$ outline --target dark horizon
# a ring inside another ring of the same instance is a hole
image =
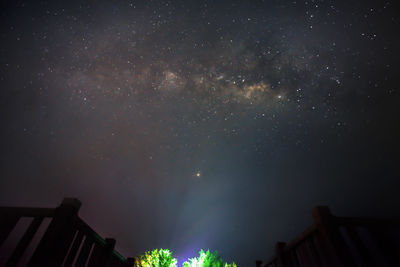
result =
[[[102,236],[116,238],[116,249],[125,256],[134,256],[155,248],[169,248],[179,260],[196,256],[200,249],[216,249],[227,262],[235,261],[240,266],[253,266],[256,259],[267,260],[274,254],[273,246],[276,241],[290,241],[312,223],[311,210],[316,205],[327,205],[337,216],[399,217],[400,206],[398,161],[400,128],[398,67],[400,42],[398,35],[399,21],[393,1],[272,1],[104,1],[73,3],[6,1],[0,7],[0,67],[1,151],[0,206],[54,207],[65,197],[77,197],[83,202],[79,215]]]

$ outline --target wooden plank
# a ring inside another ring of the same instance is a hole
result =
[[[13,213],[8,213],[0,213],[0,246],[2,245],[17,223],[20,217],[20,216],[17,215]]]
[[[93,251],[91,259],[89,262],[88,266],[90,267],[91,266],[95,267],[100,266],[110,266],[111,258],[113,255],[113,251],[116,243],[115,239],[109,238],[105,239],[106,245],[98,244],[97,243]]]
[[[383,227],[379,227],[377,224],[377,226],[369,228],[372,238],[376,243],[377,247],[379,248],[389,266],[400,266],[400,261],[399,252],[396,244],[392,234],[390,232],[391,230],[393,231],[394,229],[387,229]]]
[[[95,244],[96,243],[92,243],[90,250],[90,251],[85,262],[84,267],[87,267],[90,260],[92,256],[93,251]]]
[[[76,231],[75,226],[78,211],[81,205],[80,200],[66,198],[56,210],[53,219],[28,264],[28,266],[49,266],[56,267],[61,266],[73,240]]]
[[[358,235],[367,249],[369,254],[374,262],[374,266],[387,266],[389,265],[386,261],[385,257],[384,257],[382,252],[377,246],[376,242],[374,241],[368,228],[364,226],[363,226],[355,228]]]
[[[16,266],[21,258],[26,249],[34,236],[43,220],[43,217],[36,217],[31,223],[19,242],[18,243],[12,254],[8,260],[5,266]]]
[[[55,208],[38,208],[18,207],[0,207],[0,214],[8,213],[9,214],[13,214],[17,215],[21,217],[50,217],[54,216]]]
[[[89,260],[88,266],[91,267],[103,266],[105,265],[104,260],[105,247],[99,244],[97,244],[95,243],[90,261]]]
[[[277,262],[278,266],[282,267],[286,266],[284,262],[285,259],[284,259],[283,255],[284,249],[286,245],[286,243],[282,242],[277,242],[275,245],[275,253],[277,258]]]
[[[66,267],[71,267],[76,255],[81,244],[84,236],[82,232],[78,231],[77,235],[74,241],[73,242],[71,247],[69,251],[64,260],[64,264],[61,266]]]
[[[88,258],[93,244],[93,240],[91,238],[87,237],[86,238],[83,245],[76,262],[75,267],[84,267],[86,262],[88,261]]]
[[[326,245],[330,252],[332,258],[330,260],[332,263],[335,262],[334,266],[354,266],[354,262],[348,251],[345,249],[345,245],[344,241],[339,232],[338,227],[336,223],[336,218],[330,212],[329,208],[325,206],[321,206],[319,207],[315,207],[312,211],[313,218],[316,225],[320,233],[320,237]]]
[[[361,257],[363,262],[361,263],[365,266],[372,266],[372,259],[365,245],[356,232],[354,226],[349,226],[351,227],[346,227],[348,235],[349,235]]]
[[[285,250],[289,250],[293,247],[296,247],[299,243],[303,242],[303,241],[311,236],[316,230],[316,226],[314,224],[309,227],[299,236],[290,242],[286,245]]]
[[[383,218],[385,219],[379,218],[367,218],[347,217],[335,217],[337,222],[337,224],[345,226],[351,226],[349,225],[356,226],[379,227],[385,226],[386,227],[398,227],[400,224],[400,219],[398,218]]]
[[[315,248],[314,237],[315,233],[309,237],[305,242],[306,248],[311,258],[313,266],[323,266],[322,261],[321,263],[320,254],[319,256],[316,246]]]
[[[316,251],[317,253],[320,257],[322,263],[321,266],[328,267],[333,267],[335,263],[332,259],[331,251],[324,242],[319,231],[316,231],[313,236],[313,240],[312,240],[315,245]]]
[[[286,252],[288,258],[287,259],[287,264],[284,266],[291,266],[296,267],[301,266],[299,260],[298,260],[296,252],[294,248],[293,247],[290,251]]]
[[[298,253],[299,257],[301,261],[300,267],[301,266],[314,266],[316,265],[312,264],[312,260],[309,254],[306,246],[307,246],[304,239],[303,243],[301,243],[297,246],[296,250]]]

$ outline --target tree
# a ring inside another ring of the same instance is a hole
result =
[[[135,267],[176,267],[177,265],[177,261],[176,259],[172,257],[172,253],[167,249],[153,249],[155,250],[144,252],[146,253],[137,257],[135,263]]]
[[[223,261],[216,251],[211,253],[208,249],[205,253],[203,249],[199,251],[199,255],[197,258],[193,258],[189,259],[189,261],[184,262],[182,266],[185,267],[236,267],[235,263],[228,264],[228,263]]]

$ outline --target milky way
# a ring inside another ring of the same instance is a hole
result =
[[[275,241],[294,239],[310,222],[309,212],[313,205],[324,204],[339,212],[363,215],[386,214],[399,207],[400,200],[395,192],[399,127],[397,66],[399,61],[398,20],[392,2],[312,0],[303,1],[87,1],[80,4],[46,2],[16,2],[1,5],[0,73],[2,130],[0,204],[9,205],[55,206],[64,196],[79,197],[84,204],[80,215],[103,236],[114,236],[117,240],[117,247],[124,256],[134,256],[148,249],[163,247],[172,249],[178,257],[192,257],[200,247],[215,249],[229,261],[233,260],[244,266],[250,266],[255,259],[266,259],[272,255]]]

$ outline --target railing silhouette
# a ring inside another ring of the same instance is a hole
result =
[[[261,261],[256,262],[257,266],[273,267],[300,266],[388,266],[400,266],[400,219],[381,219],[337,217],[332,215],[327,207],[315,207],[312,212],[314,224],[303,232],[300,236],[288,244],[281,242],[275,243],[275,255],[267,264],[263,265]]]
[[[64,267],[75,266],[99,266],[122,267],[133,266],[134,262],[133,258],[124,259],[114,248],[116,241],[110,238],[103,239],[81,219],[79,218],[78,213],[81,203],[78,199],[70,198],[65,198],[59,207],[55,208],[30,208],[8,207],[0,207],[0,266],[26,266],[39,267],[49,266],[53,267],[60,266]],[[20,226],[25,222],[25,227]]]
[[[116,240],[109,238],[103,239],[77,215],[81,204],[79,200],[71,198],[65,198],[57,208],[34,208],[0,207],[0,266],[67,267],[72,266],[96,266],[125,267],[134,265],[134,258],[125,259],[114,249]],[[265,265],[260,261],[256,263],[258,267],[317,266],[400,266],[400,219],[381,219],[337,217],[332,215],[327,207],[315,207],[313,211],[314,224],[304,231],[299,237],[287,244],[280,242],[276,243],[275,248],[276,255]]]

